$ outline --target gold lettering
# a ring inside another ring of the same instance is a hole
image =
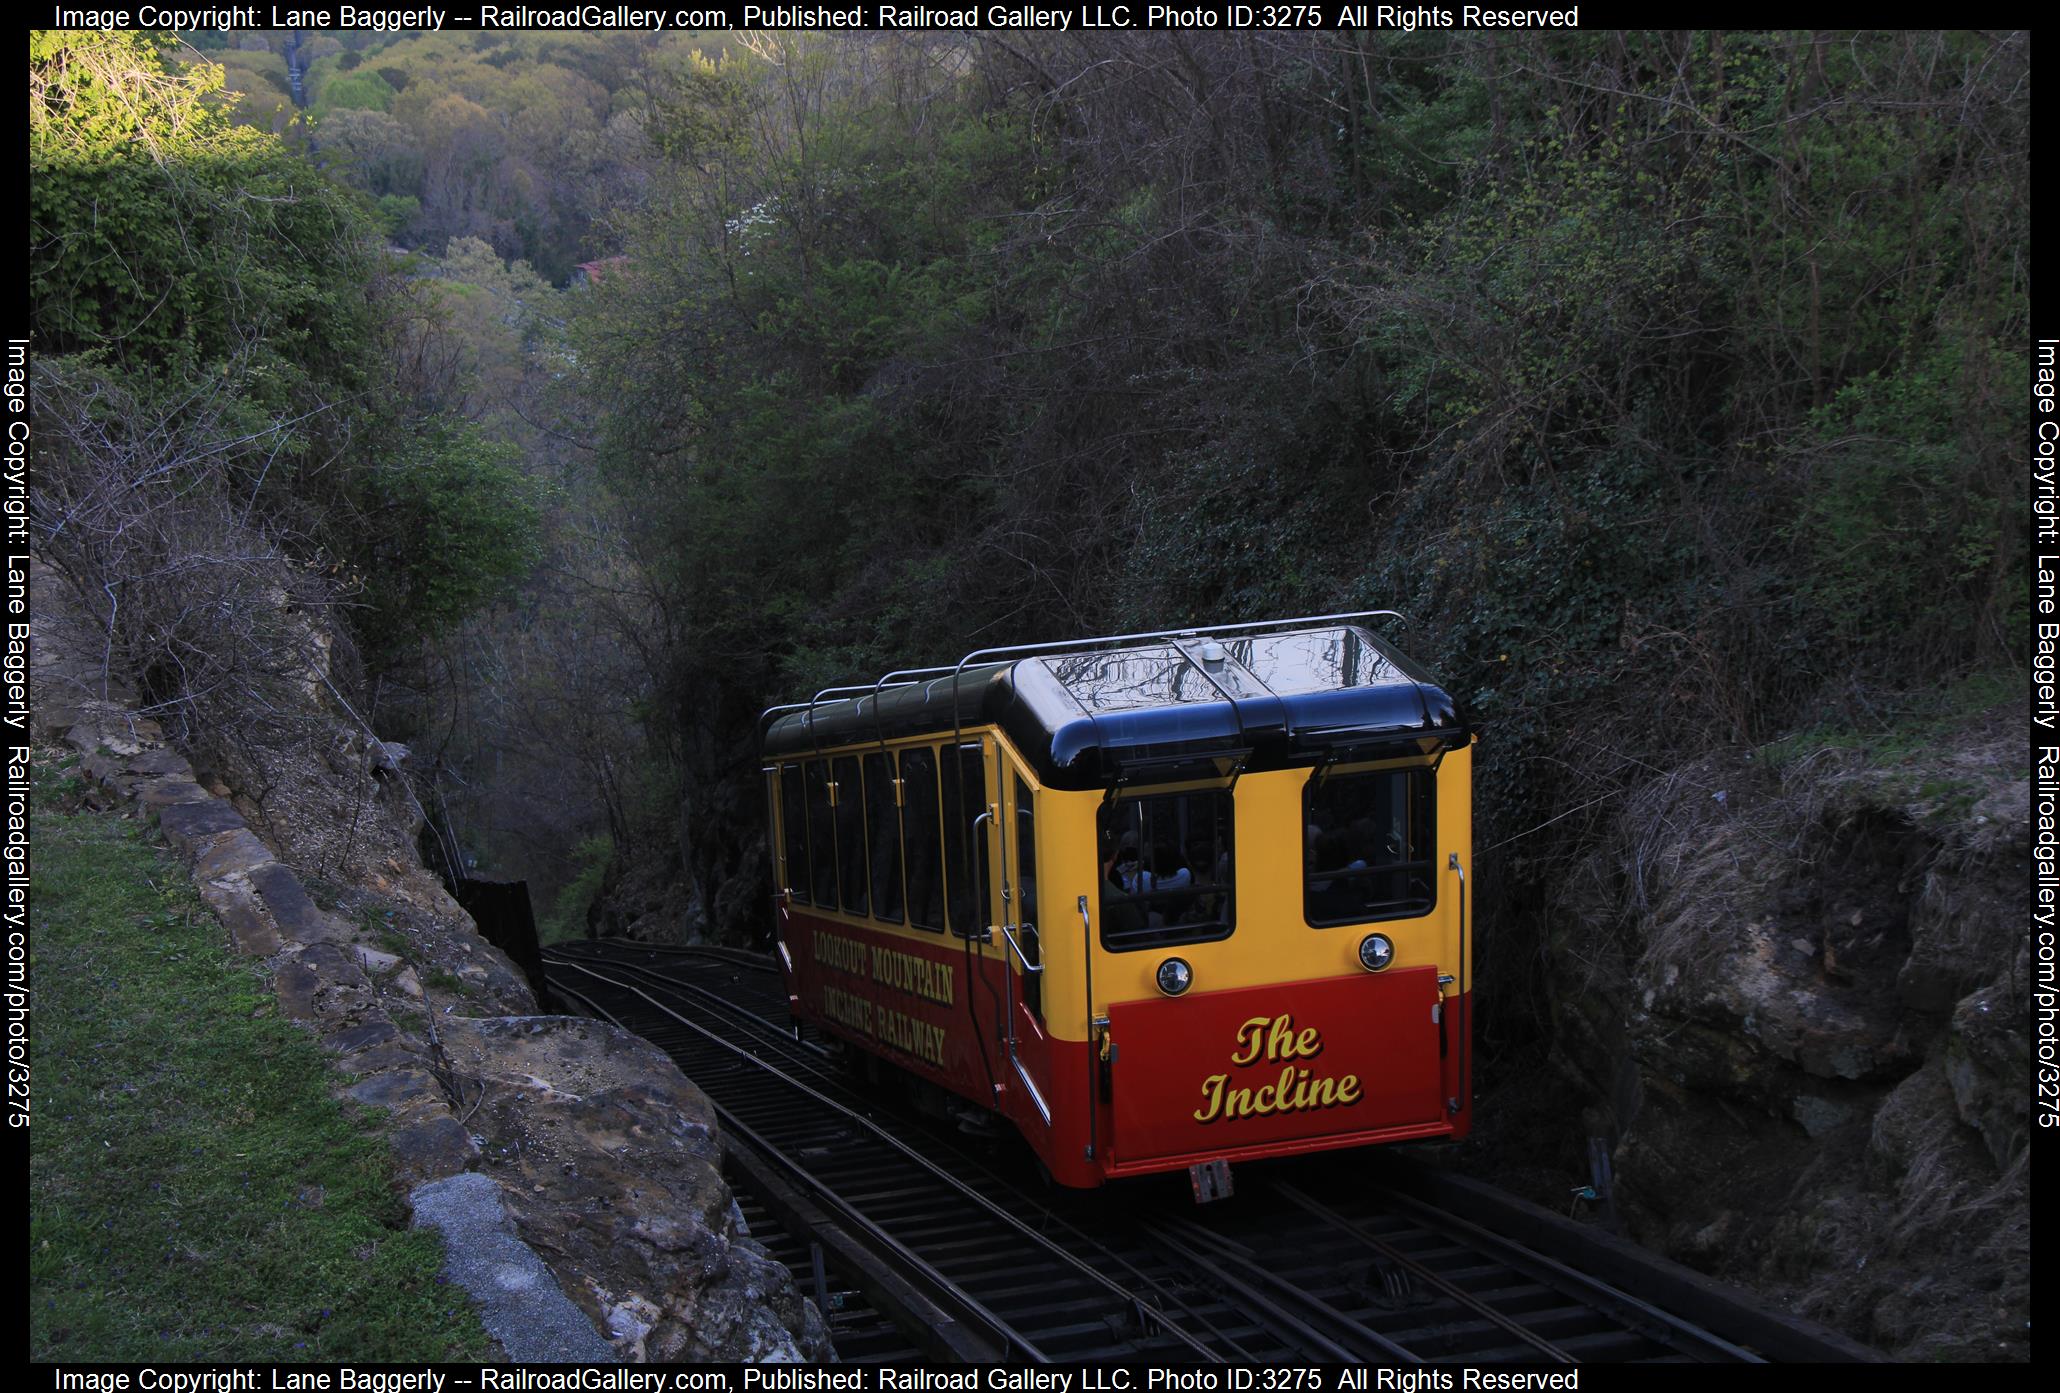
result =
[[[871,1002],[835,987],[825,986],[823,990],[823,1009],[826,1017],[869,1035],[873,1033]]]
[[[823,1016],[903,1053],[944,1068],[946,1028],[919,1019],[828,983],[821,987],[821,1007]],[[842,950],[828,945],[841,943],[855,955],[851,971],[862,971],[866,961],[865,945],[827,935],[816,935],[816,960],[825,961]]]
[[[875,944],[870,950],[870,974],[875,982],[947,1006],[954,1003],[954,983],[951,967],[922,956]],[[861,957],[851,971],[865,970],[866,959]]]
[[[1269,1063],[1312,1057],[1322,1051],[1321,1035],[1314,1026],[1295,1031],[1292,1014],[1284,1013],[1275,1017],[1254,1017],[1241,1024],[1236,1033],[1232,1065],[1243,1066],[1258,1062],[1262,1058]]]
[[[1284,1057],[1284,1049],[1292,1049],[1292,1016],[1284,1014],[1274,1018],[1267,1033],[1266,1058],[1269,1063],[1278,1061]]]
[[[1259,1117],[1351,1105],[1362,1098],[1362,1086],[1356,1073],[1330,1078],[1315,1078],[1310,1068],[1296,1066],[1292,1061],[1317,1057],[1324,1047],[1316,1027],[1296,1028],[1290,1012],[1274,1016],[1251,1017],[1236,1029],[1231,1065],[1248,1066],[1262,1061],[1282,1064],[1278,1078],[1255,1088],[1231,1087],[1229,1073],[1212,1074],[1202,1081],[1203,1104],[1192,1115],[1197,1122],[1208,1123],[1221,1118]]]
[[[814,935],[812,953],[816,962],[825,966],[856,975],[866,972],[866,949],[863,944],[840,935],[819,932]]]
[[[1265,1033],[1269,1022],[1267,1017],[1253,1017],[1238,1028],[1236,1037],[1239,1048],[1234,1052],[1231,1061],[1233,1065],[1242,1066],[1255,1062],[1265,1042]]]
[[[1265,1057],[1268,1062],[1277,1062],[1310,1056],[1320,1051],[1320,1037],[1314,1027],[1295,1032],[1292,1014],[1284,1013],[1272,1020],[1267,1033]]]

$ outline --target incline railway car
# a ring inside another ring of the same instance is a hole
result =
[[[1468,1027],[1471,726],[1453,697],[1364,626],[1386,611],[975,652],[954,668],[901,673],[768,712],[763,748],[771,822],[778,949],[795,1015],[1018,1128],[1058,1182],[1076,1187],[1185,1167],[1203,1198],[1227,1188],[1229,1161],[1463,1134],[1470,1128]]]

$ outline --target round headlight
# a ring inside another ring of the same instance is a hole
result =
[[[1375,932],[1362,940],[1358,948],[1359,960],[1367,970],[1378,972],[1390,965],[1394,956],[1393,943],[1384,935]]]
[[[1192,984],[1192,969],[1184,960],[1174,957],[1166,960],[1159,965],[1156,974],[1156,983],[1160,990],[1168,996],[1178,996],[1186,992]]]

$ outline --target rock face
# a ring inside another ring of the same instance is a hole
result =
[[[481,1175],[497,1185],[516,1232],[501,1241],[526,1243],[596,1330],[587,1343],[561,1339],[523,1357],[570,1358],[569,1350],[611,1350],[622,1359],[791,1360],[833,1358],[825,1326],[784,1269],[749,1237],[721,1176],[715,1113],[664,1052],[603,1022],[542,1015],[520,971],[488,943],[414,852],[421,810],[407,784],[405,747],[360,737],[311,690],[299,726],[327,737],[215,756],[203,775],[167,743],[161,726],[136,711],[137,693],[99,670],[61,575],[36,566],[32,628],[39,736],[75,749],[100,808],[131,800],[183,858],[235,951],[263,963],[284,1014],[318,1035],[335,1064],[337,1094],[384,1123],[399,1182],[432,1195],[454,1179],[476,1191]]]
[[[2026,939],[2021,894],[2029,872],[2028,800],[2020,750],[1993,732],[1965,731],[1922,752],[1885,760],[1831,748],[1775,769],[1747,758],[1712,759],[1655,782],[1630,800],[1611,850],[1584,866],[1575,904],[1552,942],[1558,1057],[1591,1097],[1587,1129],[1613,1139],[1618,1202],[1639,1239],[1681,1260],[1791,1298],[1807,1313],[1908,1358],[2025,1358],[2028,1304]]]
[[[468,1124],[484,1139],[485,1169],[501,1181],[518,1228],[626,1359],[673,1361],[797,1361],[830,1358],[829,1335],[813,1305],[799,1298],[788,1272],[749,1238],[722,1178],[715,1114],[706,1099],[657,1048],[607,1023],[580,1018],[530,1017],[447,1021],[440,1034],[455,1071],[484,1090]]]
[[[655,846],[638,848],[636,854],[612,863],[602,890],[588,910],[588,930],[594,936],[627,938],[635,941],[688,943],[708,941],[709,919],[707,911],[673,849]]]
[[[597,935],[660,943],[721,943],[743,945],[766,942],[772,925],[770,902],[772,871],[761,839],[751,839],[724,865],[708,877],[718,888],[707,898],[695,888],[701,878],[677,846],[653,845],[637,848],[633,855],[618,858],[589,912],[589,929]],[[755,825],[756,814],[742,808],[733,811],[737,825]]]

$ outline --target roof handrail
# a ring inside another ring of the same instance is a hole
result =
[[[1281,629],[1296,626],[1384,617],[1406,619],[1400,612],[1384,609],[1202,627],[1193,626],[1172,630],[1143,632],[975,650],[964,657],[953,671],[954,677],[975,659],[1001,657],[1006,655],[1029,656],[1041,651],[1078,648],[1095,648],[1152,639],[1168,639],[1269,629]]]
[[[891,671],[885,674],[874,684],[873,691],[875,702],[875,730],[878,743],[884,751],[886,740],[881,719],[879,697],[884,690],[891,688],[898,689],[918,685],[921,678],[927,675],[942,675],[948,673],[950,669],[939,667],[923,668]]]
[[[814,695],[806,706],[808,714],[805,721],[813,748],[820,754],[820,743],[816,736],[813,721],[814,708],[826,697],[837,696],[841,699],[850,699],[877,692],[877,686],[872,684],[825,687]]]
[[[781,713],[811,709],[813,702],[800,702],[779,704],[769,707],[762,711],[758,719],[758,737],[762,746],[772,720]]]
[[[895,678],[915,679],[924,675],[951,676],[954,708],[958,705],[959,680],[964,670],[976,660],[1012,656],[1019,658],[1059,650],[1095,649],[1148,640],[1167,639],[1287,629],[1299,626],[1382,618],[1407,621],[1401,612],[1383,609],[1208,626],[1198,626],[980,649],[968,653],[954,666],[892,671],[870,685],[826,687],[805,703],[790,703],[767,708],[760,716],[760,739],[764,739],[767,719],[783,712],[806,710],[813,742],[813,710],[827,697],[838,696],[844,699],[878,694],[890,686],[916,685],[916,681],[893,682]],[[955,742],[962,729],[961,722],[954,718]]]
[[[1386,617],[1405,619],[1399,612],[1386,609],[1276,620],[1105,636],[1088,639],[999,647],[976,650],[965,655],[952,671],[952,700],[954,748],[962,741],[962,710],[959,700],[959,681],[964,669],[976,658],[998,658],[1014,655],[1017,661],[1042,651],[1066,650],[1084,647],[1092,649],[1151,639],[1167,639],[1271,629],[1282,629],[1303,625]],[[1242,730],[1242,713],[1238,717]]]

